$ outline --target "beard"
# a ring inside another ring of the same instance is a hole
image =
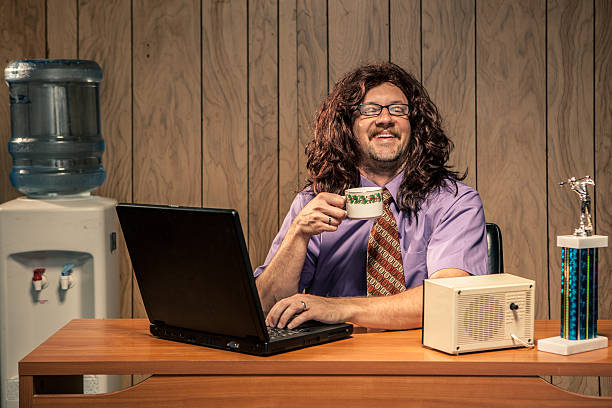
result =
[[[406,148],[403,148],[401,143],[395,144],[397,145],[385,147],[376,146],[375,144],[369,144],[366,153],[370,160],[372,160],[382,167],[392,167],[402,161]],[[399,141],[400,139],[400,134],[396,129],[392,128],[393,129],[386,129]],[[382,130],[376,129],[368,135],[370,141],[374,139]]]
[[[373,160],[377,162],[386,163],[394,163],[399,161],[403,155],[403,152],[400,145],[397,145],[396,149],[394,150],[377,151],[377,150],[372,148],[368,150],[368,156]]]

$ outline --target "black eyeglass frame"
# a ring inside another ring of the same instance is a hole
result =
[[[357,105],[353,108],[353,112],[359,111],[360,115],[367,117],[375,117],[381,114],[384,108],[386,108],[391,116],[405,116],[409,115],[410,111],[410,105],[406,104],[398,103],[394,103],[386,105],[382,105],[375,103],[371,102],[369,103],[361,104]],[[375,113],[367,114],[362,111],[362,107],[366,107],[367,106],[372,107],[376,106],[380,109]],[[392,112],[391,107],[398,106],[406,107],[406,113],[396,113]]]

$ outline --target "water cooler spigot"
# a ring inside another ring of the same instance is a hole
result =
[[[72,269],[73,269],[75,265],[71,263],[64,265],[60,275],[60,288],[63,290],[67,290],[71,288],[76,284],[72,275]]]
[[[36,268],[38,269],[34,269],[33,274],[32,280],[33,286],[35,291],[40,291],[48,286],[48,282],[46,277],[45,274],[45,268]]]

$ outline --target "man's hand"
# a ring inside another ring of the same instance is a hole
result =
[[[268,266],[256,280],[257,287],[264,312],[270,310],[277,300],[291,296],[297,292],[300,274],[304,264],[309,240],[314,235],[329,231],[336,231],[339,225],[346,216],[346,212],[343,208],[345,201],[344,197],[330,193],[320,193],[309,202],[296,216],[287,232],[279,249]]]
[[[322,192],[312,199],[300,212],[293,221],[294,232],[308,239],[314,235],[324,232],[329,232],[336,231],[339,224],[346,218],[347,214],[344,208],[345,200],[343,196],[331,193]]]
[[[353,323],[364,327],[393,330],[415,328],[420,327],[422,320],[422,290],[423,286],[421,285],[395,295],[389,296],[352,297],[327,298],[306,294],[296,294],[278,301],[270,310],[266,319],[266,325],[271,326],[293,328],[309,320],[315,320],[325,323],[337,323],[349,321]],[[443,269],[434,273],[430,278],[468,276],[468,272],[458,269]]]
[[[286,327],[290,329],[294,328],[307,321],[314,320],[325,323],[340,323],[348,320],[348,314],[346,309],[349,305],[344,303],[338,298],[328,298],[304,294],[297,294],[281,300],[274,305],[268,314],[266,320],[266,325],[281,328]]]

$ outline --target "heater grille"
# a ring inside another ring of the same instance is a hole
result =
[[[501,293],[465,295],[458,295],[457,304],[458,309],[457,332],[457,343],[459,346],[476,342],[502,341],[505,336],[504,324],[505,310],[505,293]]]
[[[534,339],[534,312],[532,308],[534,304],[534,300],[532,298],[533,295],[531,291],[527,291],[525,294],[525,312],[523,316],[524,320],[522,325],[523,333],[524,337],[526,337],[530,339]]]

